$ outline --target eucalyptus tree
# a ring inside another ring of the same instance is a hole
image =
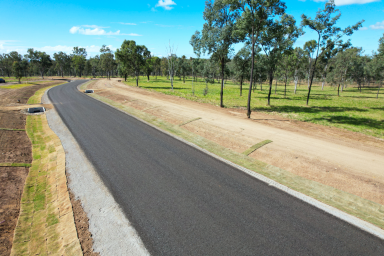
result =
[[[144,46],[145,47],[143,53],[143,65],[142,67],[146,76],[147,76],[147,81],[151,80],[150,79],[150,76],[153,71],[153,56],[152,56],[150,51]]]
[[[331,62],[332,68],[330,73],[329,73],[327,77],[327,81],[338,86],[338,96],[340,96],[340,87],[342,93],[343,89],[343,88],[348,75],[349,72],[350,74],[350,69],[352,65],[352,60],[351,62],[352,56],[357,53],[355,52],[359,49],[353,48],[340,51],[337,54],[334,58],[333,57]]]
[[[144,57],[143,55],[146,51],[146,47],[142,45],[136,45],[136,42],[132,40],[125,40],[122,44],[120,49],[117,49],[115,53],[116,59],[122,63],[128,68],[133,71],[136,79],[136,86],[138,86],[138,82],[140,74],[141,69],[144,64]]]
[[[314,60],[314,56],[317,48],[317,44],[316,40],[309,40],[304,44],[303,49],[306,54],[307,60],[308,58],[307,72],[307,76],[308,88],[309,88],[311,73],[312,69],[311,71],[312,64]]]
[[[205,97],[208,93],[208,83],[214,83],[214,70],[215,68],[214,61],[210,59],[206,59],[202,62],[203,64],[202,75],[204,79],[206,84],[206,88],[204,89],[203,94]]]
[[[27,55],[30,60],[38,69],[42,77],[43,80],[44,78],[44,74],[48,68],[49,69],[52,65],[52,61],[49,55],[44,52],[36,51],[32,48],[30,48],[27,50],[28,54]]]
[[[13,65],[15,61],[17,62],[21,61],[22,57],[17,51],[12,51],[12,52],[5,54],[4,52],[1,56],[0,61],[0,66],[3,72],[5,72],[9,78],[11,74],[13,69]]]
[[[153,56],[152,59],[152,63],[154,75],[156,76],[156,81],[159,74],[161,66],[161,59],[159,57],[155,56]]]
[[[362,84],[364,80],[364,67],[366,63],[365,58],[361,55],[363,52],[361,48],[355,48],[354,52],[351,57],[351,63],[349,76],[358,84],[358,89],[361,91]]]
[[[163,76],[166,76],[167,81],[169,79],[168,75],[169,77],[168,68],[168,62],[167,58],[163,57],[161,60],[161,65],[160,69]]]
[[[281,59],[284,54],[287,54],[293,51],[293,45],[297,38],[302,34],[302,30],[295,25],[296,22],[292,15],[283,14],[279,20],[269,20],[269,24],[267,28],[260,34],[262,48],[266,56],[266,65],[268,74],[269,86],[268,101],[268,105],[270,105],[270,97],[272,89],[272,84],[274,76],[277,66],[277,64]]]
[[[286,96],[287,86],[287,82],[289,82],[289,78],[294,76],[296,70],[296,66],[298,62],[297,57],[293,52],[288,51],[285,55],[284,53],[278,65],[280,70],[280,74],[281,74],[284,80],[284,97]]]
[[[75,71],[75,77],[77,74],[81,77],[83,70],[84,70],[86,61],[87,53],[85,48],[73,47],[72,53],[71,58],[72,56],[72,64]]]
[[[102,45],[102,47],[100,50],[100,60],[99,64],[100,64],[102,69],[106,71],[107,77],[110,81],[111,74],[113,73],[113,70],[116,65],[113,52],[110,48],[105,45]]]
[[[370,70],[372,76],[378,85],[378,89],[376,98],[378,98],[380,90],[381,87],[384,79],[384,56],[376,53],[375,52],[371,62],[369,63],[368,67]]]
[[[240,83],[240,96],[242,96],[242,87],[244,79],[249,73],[249,69],[251,60],[251,51],[249,46],[244,46],[244,47],[240,49],[238,53],[234,56],[233,61],[233,69],[235,77]]]
[[[230,3],[231,7],[231,10],[242,14],[236,21],[234,32],[235,35],[250,44],[251,48],[251,54],[252,58],[250,71],[250,81],[247,106],[247,115],[250,119],[251,111],[250,107],[253,77],[255,58],[255,46],[260,44],[260,33],[266,29],[274,17],[284,14],[286,8],[285,3],[279,0],[225,0],[226,3]]]
[[[377,56],[382,57],[384,56],[384,32],[383,35],[379,40],[379,44]]]
[[[169,43],[169,45],[170,46],[166,47],[167,55],[167,59],[166,57],[167,62],[167,66],[168,70],[169,78],[171,82],[171,88],[173,92],[173,84],[174,76],[176,76],[176,74],[178,67],[178,58],[176,54],[177,49],[175,50],[174,46]]]
[[[202,53],[206,53],[211,56],[211,59],[219,62],[220,66],[221,81],[220,100],[220,107],[224,107],[223,101],[224,79],[225,64],[229,61],[232,50],[231,46],[237,41],[233,33],[234,25],[237,16],[237,12],[231,11],[230,7],[231,7],[230,1],[224,0],[208,0],[205,4],[205,9],[203,15],[205,22],[202,32],[196,31],[189,42],[193,47],[195,53],[198,57]]]
[[[91,67],[91,72],[93,77],[95,78],[96,76],[96,72],[97,72],[99,67],[100,59],[99,55],[97,55],[95,56],[90,58],[89,60]]]
[[[308,92],[306,104],[308,105],[312,86],[313,79],[318,58],[324,54],[330,47],[341,47],[339,46],[345,47],[346,44],[350,44],[349,40],[343,44],[342,37],[346,35],[348,36],[352,35],[354,31],[358,30],[362,25],[363,20],[359,22],[352,26],[349,26],[343,30],[335,25],[339,19],[341,15],[340,11],[335,6],[334,0],[330,0],[325,3],[325,8],[318,11],[314,19],[307,17],[304,13],[302,16],[302,26],[307,26],[313,30],[317,33],[317,45],[316,50],[315,59],[311,67],[312,72]]]
[[[19,84],[21,83],[21,79],[23,76],[23,70],[22,66],[21,66],[19,61],[14,61],[12,67],[13,71],[13,75],[14,75],[16,79],[18,79]]]
[[[66,67],[70,66],[71,58],[65,53],[61,51],[57,53],[54,53],[54,60],[56,61],[56,65],[59,70],[61,76],[63,77],[64,75],[64,71],[66,68]]]

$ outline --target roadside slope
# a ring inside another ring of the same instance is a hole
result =
[[[65,174],[65,153],[59,139],[49,127],[47,121],[45,114],[41,115],[32,115],[27,117],[27,122],[26,127],[27,133],[32,143],[32,154],[33,158],[32,165],[27,177],[21,201],[20,215],[18,221],[15,232],[11,255],[34,255],[39,254],[82,255],[80,244],[78,239],[73,216],[72,207],[67,188],[67,180]],[[35,104],[41,102],[41,98],[46,88],[38,90],[35,95],[31,97],[28,103]]]

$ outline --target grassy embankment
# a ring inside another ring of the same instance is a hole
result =
[[[59,139],[49,127],[45,115],[27,116],[26,131],[32,143],[32,149],[33,161],[26,180],[21,201],[20,215],[16,227],[11,255],[45,255],[49,254],[58,255],[82,255],[80,245],[74,223],[72,209],[67,190],[65,171],[65,154]],[[36,94],[29,99],[28,104],[40,103],[43,93],[52,86],[38,90]]]
[[[313,86],[309,106],[306,106],[307,87],[305,84],[298,87],[297,94],[293,93],[294,89],[294,85],[287,86],[287,96],[284,98],[284,84],[278,83],[277,94],[274,94],[275,90],[275,83],[273,83],[273,88],[271,98],[271,106],[267,106],[268,85],[264,83],[262,92],[258,83],[257,89],[252,95],[251,107],[253,111],[259,111],[274,114],[278,114],[292,119],[324,125],[336,127],[373,136],[384,139],[384,88],[378,99],[376,99],[377,88],[363,88],[361,94],[356,87],[349,86],[342,92],[340,97],[337,96],[337,89],[330,86],[325,86],[323,92],[320,86]],[[140,87],[164,93],[179,96],[191,100],[219,105],[220,99],[220,85],[217,81],[213,84],[208,84],[208,94],[204,97],[205,82],[198,78],[199,82],[194,82],[195,95],[192,94],[192,79],[187,79],[185,84],[177,78],[174,80],[174,91],[170,90],[170,82],[164,77],[158,77],[157,81],[153,76],[148,83],[146,77],[141,77],[139,83]],[[247,100],[247,87],[250,85],[246,83],[243,86],[243,96],[239,96],[239,85],[235,84],[231,81],[227,81],[225,85],[224,94],[224,106],[230,108],[246,108]],[[136,85],[135,80],[131,78],[125,83],[132,86]]]
[[[18,89],[29,86],[35,85],[37,83],[32,82],[28,82],[30,83],[15,84],[3,86],[2,87],[0,83],[0,88],[3,89]]]
[[[34,80],[39,80],[42,78],[38,76],[29,77],[29,76],[27,77],[23,77],[21,78],[21,82],[29,81]],[[17,82],[20,81],[16,78],[11,76],[12,77],[4,76],[0,76],[0,78],[4,79],[7,82]]]
[[[96,94],[88,94],[88,96],[95,98],[132,115],[153,125],[165,131],[175,135],[233,163],[237,164],[271,179],[292,189],[302,193],[350,214],[367,221],[384,229],[384,206],[357,196],[334,188],[299,176],[277,167],[272,166],[247,156],[246,154],[236,152],[224,147],[196,134],[190,132],[177,125],[171,124],[152,115],[134,108],[119,103]],[[84,90],[88,85],[84,84],[80,86],[80,90]]]

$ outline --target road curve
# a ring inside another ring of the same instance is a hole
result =
[[[84,81],[76,81],[49,89],[48,95],[60,116],[71,132],[128,218],[139,234],[149,252],[153,255],[384,255],[384,241],[330,215],[254,178],[131,117],[79,92],[75,87]]]

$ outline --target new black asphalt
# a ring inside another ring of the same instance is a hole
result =
[[[75,87],[83,81],[76,81],[49,89],[48,96],[63,120],[98,172],[100,176],[139,234],[149,252],[153,255],[384,255],[384,241],[373,236],[252,177],[131,117],[79,92]]]

